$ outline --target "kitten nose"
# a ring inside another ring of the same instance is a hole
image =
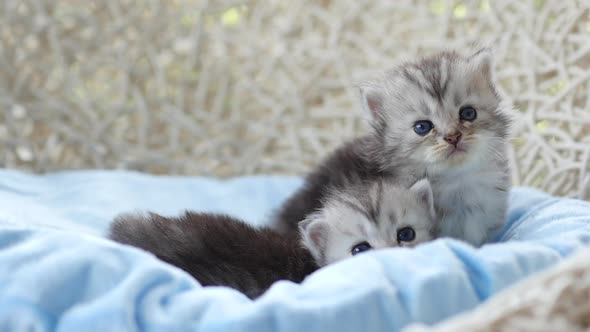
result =
[[[446,142],[455,146],[458,144],[462,136],[462,134],[458,131],[454,133],[446,136],[445,135],[444,139]]]

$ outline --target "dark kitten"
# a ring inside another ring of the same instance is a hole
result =
[[[275,282],[281,280],[288,280],[299,283],[308,275],[318,268],[309,251],[302,246],[298,237],[287,237],[267,228],[255,228],[233,217],[215,214],[187,212],[179,217],[171,218],[152,213],[145,215],[122,215],[115,219],[110,229],[109,237],[118,242],[138,247],[154,254],[159,258],[188,272],[203,285],[227,286],[239,290],[250,298],[257,298]]]
[[[141,215],[124,215],[115,219],[110,229],[110,239],[141,248],[154,254],[161,259],[190,273],[204,286],[213,285],[233,287],[252,298],[259,296],[277,280],[290,280],[298,283],[318,268],[372,249],[399,247],[412,247],[432,239],[436,222],[431,185],[427,179],[421,179],[408,188],[401,186],[387,178],[370,181],[349,182],[346,176],[339,184],[345,188],[330,187],[320,209],[316,210],[299,224],[299,232],[296,236],[284,235],[267,228],[255,228],[238,219],[223,215],[187,212],[178,218],[168,218],[152,213]],[[359,169],[355,169],[354,174],[359,174]]]

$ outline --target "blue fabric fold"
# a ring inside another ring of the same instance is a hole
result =
[[[515,187],[511,193],[507,225],[495,243],[476,248],[452,239],[440,239],[412,249],[397,248],[373,251],[318,270],[299,285],[285,281],[277,282],[262,298],[252,301],[236,291],[222,287],[202,287],[186,273],[157,259],[149,253],[109,241],[103,235],[113,217],[121,212],[147,209],[168,215],[175,215],[186,209],[228,213],[257,225],[265,224],[270,212],[301,184],[301,179],[292,177],[244,177],[227,180],[190,177],[152,176],[133,172],[105,171],[64,172],[40,176],[9,170],[0,170],[0,327],[0,331],[40,330],[49,331],[349,331],[397,331],[411,322],[435,323],[473,307],[519,280],[553,265],[590,242],[590,203],[573,199],[557,198],[530,188]]]

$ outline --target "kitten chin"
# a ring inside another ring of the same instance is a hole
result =
[[[491,50],[483,48],[465,56],[450,50],[399,65],[375,79],[364,82],[360,87],[362,106],[371,117],[372,130],[369,135],[346,144],[338,149],[308,175],[303,186],[276,213],[274,222],[279,230],[295,230],[297,224],[321,205],[328,186],[344,186],[359,179],[373,179],[386,175],[395,177],[400,183],[407,185],[426,175],[432,184],[440,227],[437,234],[464,240],[474,245],[480,245],[491,238],[504,224],[510,180],[510,173],[506,153],[507,149],[511,106],[499,92],[495,84]]]

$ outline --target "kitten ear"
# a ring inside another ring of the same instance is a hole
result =
[[[435,217],[434,201],[433,196],[431,185],[427,178],[425,178],[418,181],[410,187],[410,191],[414,193],[420,202],[424,203],[427,207],[432,217]]]
[[[494,53],[492,49],[488,47],[483,47],[479,49],[468,58],[468,60],[474,71],[478,73],[483,75],[486,79],[491,80],[492,78],[494,58]]]
[[[301,236],[303,245],[309,250],[314,258],[319,262],[323,259],[323,253],[326,251],[328,243],[329,225],[327,222],[322,219],[320,213],[315,213],[310,215],[304,220],[299,223],[299,229]]]
[[[382,116],[384,109],[384,99],[381,92],[375,87],[370,84],[361,84],[359,87],[363,109],[373,117],[376,118]]]

